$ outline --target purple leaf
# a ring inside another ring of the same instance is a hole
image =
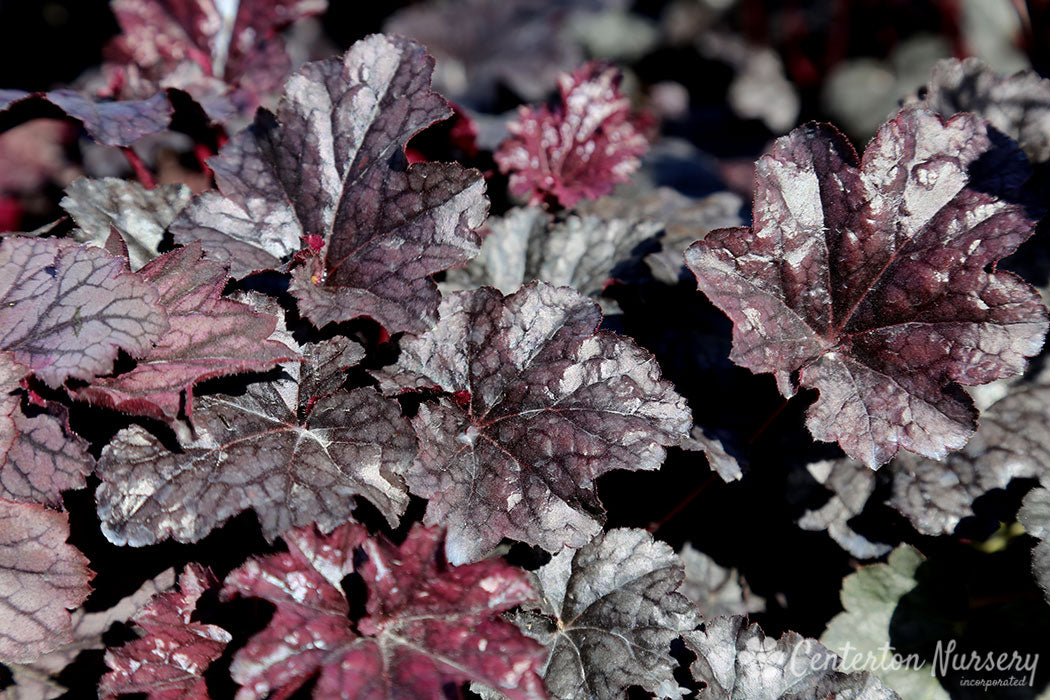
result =
[[[106,652],[105,661],[110,670],[99,682],[99,696],[107,699],[130,693],[144,693],[151,700],[207,699],[208,693],[203,674],[209,664],[221,655],[231,638],[230,634],[218,626],[196,622],[191,619],[200,596],[216,583],[210,572],[198,564],[188,564],[179,578],[179,592],[160,593],[131,619],[145,632],[144,636],[121,647],[111,648]]]
[[[570,288],[534,283],[505,298],[491,287],[453,294],[443,301],[437,326],[425,335],[403,343],[398,376],[383,376],[386,388],[436,386],[455,398],[421,405],[413,423],[420,442],[419,455],[406,475],[411,492],[430,499],[425,522],[449,527],[446,552],[451,563],[479,560],[505,536],[557,551],[565,545],[581,547],[600,531],[603,514],[593,480],[610,469],[655,470],[663,463],[666,446],[679,444],[692,426],[689,408],[661,376],[654,358],[625,338],[595,331],[602,317],[596,305]]]
[[[158,249],[166,228],[190,199],[190,190],[182,184],[163,185],[147,190],[137,183],[108,177],[99,179],[82,178],[70,184],[60,204],[72,216],[78,227],[71,234],[77,241],[104,247],[114,229],[127,247],[130,266],[136,271],[158,255]]]
[[[17,361],[28,366],[49,386],[57,387],[70,377],[88,380],[111,369],[119,348],[134,356],[144,356],[168,327],[163,309],[157,305],[157,290],[125,269],[125,263],[99,248],[79,246],[62,240],[6,237],[0,241],[0,348],[11,352]]]
[[[0,90],[0,113],[14,106],[48,109],[49,105],[57,108],[70,117],[83,123],[85,130],[94,140],[103,145],[118,147],[128,146],[146,136],[166,131],[174,111],[165,93],[154,90],[142,99],[118,101],[103,101],[90,98],[70,89],[58,89],[53,91],[31,93],[14,90]]]
[[[211,162],[222,194],[206,193],[193,202],[171,227],[177,241],[201,240],[208,255],[230,262],[235,277],[281,265],[281,260],[299,249],[304,238],[314,246],[293,275],[292,290],[304,315],[319,327],[361,316],[372,316],[390,331],[425,329],[434,315],[440,295],[430,275],[463,263],[478,252],[479,239],[475,231],[488,211],[481,174],[454,164],[422,163],[408,166],[402,149],[415,133],[452,114],[447,102],[429,90],[433,62],[418,44],[377,34],[356,43],[344,58],[309,63],[290,80],[275,117],[261,112],[252,128],[235,136]]]
[[[59,418],[45,413],[28,418],[17,408],[13,415],[15,437],[9,449],[0,451],[0,497],[13,501],[34,502],[58,508],[62,507],[62,490],[83,488],[94,466],[94,460],[88,452],[86,443],[70,433]]]
[[[320,536],[310,527],[287,534],[288,552],[251,560],[227,577],[222,596],[244,595],[261,597],[277,606],[269,625],[235,655],[230,674],[242,685],[239,698],[287,697],[315,674],[317,697],[394,700],[443,697],[446,686],[475,680],[498,688],[513,700],[547,697],[538,674],[544,654],[541,648],[499,617],[500,613],[535,597],[524,572],[496,559],[453,568],[442,561],[440,531],[414,527],[403,544],[397,547],[380,538],[369,539],[361,526],[344,525],[328,536]],[[365,557],[356,570],[368,588],[366,614],[353,629],[347,616],[356,600],[347,600],[339,583],[354,570],[354,553],[360,546]]]
[[[144,266],[138,275],[159,289],[161,304],[167,312],[170,328],[132,370],[116,377],[100,379],[78,392],[78,397],[122,412],[171,421],[176,420],[182,405],[188,418],[193,419],[193,386],[204,380],[236,373],[268,370],[278,363],[298,359],[298,353],[279,342],[266,339],[273,333],[278,321],[274,316],[253,311],[248,305],[220,296],[229,278],[223,266],[213,261],[201,260],[200,244],[192,244],[161,256]]]
[[[294,363],[277,380],[253,382],[241,395],[216,394],[197,398],[194,414],[195,441],[185,444],[181,452],[170,452],[159,439],[137,426],[121,431],[103,451],[98,470],[102,482],[96,495],[103,531],[112,542],[140,546],[172,537],[183,542],[197,541],[229,517],[251,507],[257,512],[264,535],[270,540],[292,527],[315,523],[327,531],[350,518],[355,496],[368,498],[395,527],[409,500],[401,475],[415,454],[415,439],[396,402],[385,399],[369,388],[337,392],[318,399],[303,390],[333,384],[315,369]],[[308,349],[305,353],[308,366],[318,354]],[[300,384],[300,374],[313,378]],[[339,370],[327,363],[328,373]]]
[[[621,698],[628,687],[637,685],[662,697],[681,697],[673,672],[677,664],[670,654],[671,642],[700,623],[700,615],[690,600],[677,591],[685,577],[681,562],[668,545],[655,541],[645,530],[620,528],[602,534],[579,550],[564,550],[532,576],[542,607],[515,614],[515,621],[524,632],[542,642],[550,651],[543,675],[548,691],[556,698]]]
[[[629,99],[619,91],[620,71],[590,62],[572,73],[559,76],[560,104],[552,111],[545,106],[519,108],[519,120],[508,125],[511,136],[502,143],[494,155],[502,173],[510,173],[510,189],[517,197],[528,197],[533,204],[554,198],[566,207],[573,207],[579,200],[609,194],[617,183],[627,181],[640,164],[639,158],[648,149],[648,141],[632,117]]]
[[[792,396],[797,382],[821,392],[807,416],[807,426],[818,440],[837,441],[846,452],[874,469],[902,449],[936,458],[962,446],[974,431],[977,411],[958,384],[977,385],[1020,373],[1042,344],[1047,327],[1046,312],[1035,290],[1013,275],[993,270],[996,262],[1030,236],[1034,223],[1021,206],[997,198],[969,181],[969,171],[992,147],[985,124],[971,115],[959,115],[947,122],[924,110],[906,109],[880,129],[859,163],[850,144],[830,126],[808,125],[782,138],[757,163],[754,227],[719,230],[687,249],[686,258],[702,291],[734,321],[732,360],[755,372],[773,372],[783,395]]]
[[[71,621],[69,609],[78,607],[90,593],[89,582],[93,576],[86,557],[65,542],[69,534],[68,516],[36,504],[14,503],[0,498],[0,662],[27,663],[71,640]]]
[[[234,5],[213,0],[113,0],[111,7],[123,32],[107,49],[110,61],[107,68],[118,76],[121,94],[135,96],[167,87],[182,89],[198,100],[213,119],[225,121],[234,109],[248,115],[280,86],[290,70],[290,63],[278,31],[298,19],[322,12],[327,8],[327,0],[241,0]]]

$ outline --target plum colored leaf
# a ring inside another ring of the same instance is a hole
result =
[[[645,530],[620,528],[603,533],[578,550],[566,550],[554,555],[550,562],[531,575],[542,605],[538,608],[527,606],[512,617],[522,631],[545,645],[550,652],[543,673],[548,692],[560,699],[622,697],[628,687],[638,685],[662,698],[680,698],[682,693],[672,674],[677,664],[670,654],[672,641],[698,624],[701,618],[694,604],[678,591],[685,577],[681,561],[667,544],[656,541]]]
[[[399,547],[381,538],[369,539],[363,527],[348,523],[324,537],[311,528],[293,530],[285,536],[289,552],[251,560],[227,577],[222,596],[258,596],[277,606],[269,626],[252,638],[235,656],[230,673],[242,686],[237,700],[288,696],[316,674],[316,696],[359,700],[441,698],[447,686],[474,680],[494,686],[514,700],[547,697],[538,674],[544,650],[500,617],[500,613],[536,597],[524,572],[496,559],[456,567],[445,564],[441,552],[441,531],[415,526]],[[348,598],[339,584],[351,572],[358,574],[368,590],[364,616],[353,627],[348,613],[363,601]],[[364,557],[355,559],[355,549]]]
[[[66,542],[69,532],[68,515],[34,504],[15,503],[0,498],[0,662],[27,663],[71,640],[71,619],[69,609],[78,607],[90,593],[89,582],[93,576],[86,557]]]
[[[0,242],[0,349],[10,351],[17,361],[30,367],[41,380],[54,388],[70,377],[86,380],[109,371],[120,348],[134,356],[143,356],[169,327],[163,309],[157,305],[158,293],[153,287],[126,270],[123,261],[96,247],[84,247],[63,240],[5,237]]]
[[[1047,328],[1046,312],[1035,290],[1015,276],[995,269],[995,263],[1031,235],[1034,223],[1022,207],[982,190],[988,183],[969,176],[994,149],[984,122],[971,115],[958,115],[947,122],[923,109],[905,109],[881,128],[859,162],[851,145],[832,126],[813,124],[794,130],[757,162],[754,227],[718,230],[688,249],[685,256],[701,290],[734,321],[732,361],[753,371],[773,373],[784,396],[794,395],[798,383],[821,392],[807,414],[807,426],[817,440],[837,441],[847,454],[876,469],[902,449],[937,459],[963,446],[975,429],[977,410],[959,385],[983,384],[1024,371],[1026,359],[1039,351]]]
[[[552,110],[545,106],[520,108],[518,120],[507,125],[510,135],[493,155],[502,173],[510,173],[510,191],[517,196],[529,198],[533,204],[555,199],[566,207],[573,207],[579,200],[609,194],[617,183],[625,182],[640,165],[640,157],[648,149],[648,140],[632,116],[630,100],[619,91],[620,72],[616,69],[591,62],[571,73],[559,76],[560,103]]]
[[[6,664],[12,675],[13,685],[4,689],[0,695],[5,700],[52,700],[66,693],[67,689],[60,679],[61,672],[83,651],[106,648],[102,637],[114,623],[125,621],[150,601],[154,595],[172,587],[175,582],[174,569],[167,569],[156,577],[148,580],[135,592],[119,601],[109,609],[88,613],[81,607],[72,613],[72,640],[28,664]]]
[[[82,178],[71,184],[60,204],[72,216],[78,227],[71,234],[78,242],[104,247],[114,227],[129,250],[128,259],[132,270],[138,270],[158,255],[158,249],[166,229],[181,209],[189,202],[192,193],[182,184],[163,185],[147,190],[137,183],[115,178],[108,177],[97,179]]]
[[[146,136],[166,131],[174,111],[164,92],[152,91],[142,99],[111,101],[96,100],[69,89],[58,89],[53,91],[31,93],[15,90],[0,90],[0,114],[17,105],[25,111],[26,116],[53,116],[55,110],[81,122],[89,135],[101,145],[119,147],[128,146]]]
[[[315,369],[293,362],[276,379],[251,382],[240,395],[214,394],[197,398],[194,414],[195,439],[177,452],[170,451],[162,441],[137,425],[121,431],[104,450],[97,470],[102,481],[96,495],[103,532],[112,542],[142,547],[170,536],[181,542],[197,541],[229,517],[253,507],[268,540],[293,527],[315,522],[327,531],[350,519],[355,497],[366,497],[395,527],[409,500],[401,475],[415,455],[416,442],[409,422],[400,415],[400,407],[370,389],[343,390],[317,399],[303,390],[332,383]],[[304,354],[308,365],[316,354],[308,349]],[[314,379],[303,385],[300,377],[312,373]],[[327,371],[342,373],[328,362]]]
[[[737,570],[723,568],[709,556],[693,548],[691,544],[686,543],[678,554],[684,568],[685,577],[680,591],[696,605],[705,619],[711,619],[721,616],[747,614],[765,611],[765,600],[751,592],[747,584]]]
[[[514,208],[503,217],[489,219],[487,226],[491,229],[483,241],[480,254],[464,268],[448,270],[444,290],[472,289],[481,286],[492,286],[509,295],[528,282],[540,280],[559,286],[572,286],[585,296],[598,297],[619,265],[630,262],[640,244],[656,235],[660,229],[659,224],[645,220],[632,220],[571,215],[559,222],[539,207]]]
[[[948,695],[927,663],[920,666],[914,663],[906,665],[892,663],[894,641],[891,637],[891,622],[901,600],[917,586],[916,573],[924,558],[918,551],[906,544],[892,551],[886,563],[867,565],[844,579],[841,594],[842,603],[844,610],[830,621],[820,640],[828,649],[840,654],[848,654],[853,658],[870,658],[874,661],[871,665],[885,684],[907,700],[948,700]]]
[[[107,47],[109,72],[115,75],[119,94],[135,97],[169,87],[182,89],[198,100],[209,116],[224,122],[235,110],[247,115],[278,89],[292,67],[278,31],[298,19],[323,12],[328,0],[241,0],[232,4],[214,0],[112,0],[111,8],[123,32]]]
[[[1032,571],[1037,583],[1043,591],[1046,598],[1050,603],[1050,544],[1047,540],[1050,536],[1050,490],[1045,487],[1037,487],[1027,494],[1018,513],[1018,519],[1028,533],[1038,540],[1032,552]]]
[[[1014,139],[1033,163],[1050,162],[1050,81],[1029,68],[1003,77],[977,57],[970,57],[963,60],[945,59],[938,62],[931,73],[923,105],[947,117],[958,112],[972,112],[987,120],[995,128]]]
[[[786,632],[779,640],[767,637],[757,624],[749,624],[746,616],[719,617],[706,622],[704,630],[686,634],[687,645],[697,653],[697,658],[690,667],[695,679],[705,684],[699,696],[705,700],[892,700],[900,700],[900,696],[871,673],[845,673],[838,671],[840,659],[815,640],[806,638],[794,632]]]
[[[806,469],[813,478],[832,493],[827,502],[818,509],[808,511],[799,519],[798,524],[802,529],[812,531],[826,531],[830,537],[853,556],[860,560],[882,557],[892,549],[889,545],[873,542],[851,528],[849,522],[853,518],[860,515],[876,488],[877,475],[859,461],[847,459],[823,460],[806,465]],[[894,470],[895,461],[883,471]],[[896,461],[905,460],[907,456],[899,456]]]
[[[456,293],[443,300],[438,324],[432,331],[403,343],[396,376],[382,376],[385,389],[435,386],[448,393],[436,403],[422,403],[413,422],[420,444],[419,455],[405,476],[411,492],[429,499],[425,522],[449,527],[445,551],[451,563],[479,560],[506,536],[553,550],[585,544],[600,531],[604,513],[596,496],[594,479],[612,469],[655,470],[663,463],[665,447],[679,444],[691,428],[691,414],[685,402],[661,376],[653,357],[627,339],[605,332],[594,332],[602,318],[597,305],[570,288],[534,282],[507,298],[491,287]]]
[[[110,670],[99,682],[99,696],[107,699],[130,693],[144,693],[151,700],[176,700],[182,698],[208,698],[204,674],[209,664],[222,654],[231,637],[227,631],[215,625],[196,622],[191,619],[201,595],[217,583],[209,571],[198,564],[188,564],[179,578],[179,591],[162,593],[134,615],[131,621],[146,634],[124,646],[107,649],[105,660]]]
[[[97,380],[77,393],[78,398],[127,413],[174,421],[182,408],[189,419],[193,419],[193,387],[204,380],[244,372],[263,372],[279,363],[298,359],[298,353],[280,342],[269,339],[279,320],[270,314],[258,313],[246,304],[222,297],[222,291],[229,278],[223,266],[211,260],[202,260],[200,244],[195,243],[170,252],[150,262],[139,272],[139,276],[157,288],[160,294],[159,302],[166,310],[170,328],[130,372]]]
[[[60,416],[41,413],[30,417],[17,410],[13,414],[14,439],[7,450],[0,449],[0,498],[16,501],[38,503],[58,508],[62,507],[62,490],[83,488],[94,466],[94,460],[88,452],[86,443],[68,430]]]
[[[433,62],[418,44],[377,34],[356,43],[344,57],[307,64],[288,83],[275,117],[261,111],[253,127],[235,136],[211,162],[222,194],[206,193],[192,202],[172,226],[176,241],[202,240],[206,253],[230,263],[235,276],[278,266],[307,239],[312,244],[295,268],[291,287],[303,314],[319,327],[365,315],[376,319],[391,332],[406,330],[423,331],[433,319],[440,296],[431,274],[465,262],[478,252],[478,228],[489,209],[480,173],[455,164],[421,163],[409,166],[402,150],[413,134],[452,114],[447,102],[429,90]]]

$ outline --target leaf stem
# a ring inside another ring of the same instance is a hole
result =
[[[145,189],[152,189],[156,187],[156,180],[152,174],[138,155],[131,147],[125,146],[121,150],[133,171],[136,177]]]
[[[712,472],[693,492],[688,495],[669,511],[660,519],[649,524],[647,528],[648,532],[654,534],[658,531],[694,500],[711,484],[715,477],[715,473]]]

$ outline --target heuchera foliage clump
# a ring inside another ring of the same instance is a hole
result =
[[[897,681],[840,668],[832,650],[794,632],[768,635],[744,615],[705,617],[704,609],[759,612],[765,604],[738,574],[685,545],[680,554],[654,534],[715,479],[747,479],[747,452],[777,414],[744,436],[705,421],[721,398],[680,387],[688,371],[733,373],[730,363],[773,378],[784,398],[811,389],[805,424],[830,458],[800,464],[831,497],[793,500],[805,529],[824,529],[855,556],[874,559],[892,548],[856,533],[854,520],[878,491],[924,534],[951,533],[983,493],[1050,473],[1043,429],[1050,415],[1045,376],[970,394],[966,388],[1019,377],[1042,348],[1049,321],[1039,290],[997,265],[1030,237],[1039,222],[1025,154],[994,125],[1015,124],[1029,154],[1043,154],[1040,114],[939,114],[955,95],[966,74],[993,97],[1035,78],[999,80],[974,63],[945,63],[933,73],[940,87],[891,115],[861,153],[831,124],[807,123],[776,140],[756,163],[750,226],[737,195],[724,191],[698,200],[658,186],[652,171],[632,182],[656,129],[633,106],[613,65],[593,62],[559,76],[552,105],[524,106],[488,145],[467,149],[473,166],[431,158],[437,125],[455,112],[431,86],[436,63],[421,44],[401,36],[373,33],[341,56],[292,66],[279,29],[326,8],[323,0],[241,1],[233,15],[212,0],[112,0],[119,27],[95,92],[0,93],[0,112],[44,103],[79,121],[100,149],[163,133],[178,105],[188,103],[216,146],[201,169],[215,186],[197,189],[97,177],[70,184],[60,204],[71,217],[49,228],[0,237],[0,658],[23,697],[57,698],[67,680],[58,672],[82,650],[106,648],[94,688],[105,699],[141,693],[151,698],[446,698],[683,698],[901,698]],[[134,563],[139,548],[175,540],[179,552],[203,552],[232,525],[247,522],[257,540],[202,563],[190,556],[119,603],[91,601],[92,581],[114,576],[91,555],[109,546]],[[707,454],[708,480],[658,522],[633,522],[606,511],[605,475],[641,484],[672,455],[693,466]],[[683,278],[693,307],[660,310],[682,321],[644,345],[629,336],[638,306],[622,289],[656,300]],[[1021,517],[1039,538],[1048,532],[1045,488],[1030,495]],[[1038,581],[1048,590],[1046,543],[1035,550]],[[651,349],[690,370],[665,374]],[[125,642],[102,635],[111,622],[124,622]],[[93,508],[65,510],[88,487]],[[679,340],[720,334],[704,349]],[[482,133],[462,109],[463,133]],[[890,636],[887,622],[868,637]]]

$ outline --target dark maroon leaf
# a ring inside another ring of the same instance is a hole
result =
[[[230,674],[242,685],[238,698],[287,697],[316,674],[316,697],[364,700],[409,700],[445,697],[444,689],[470,680],[492,685],[514,700],[547,697],[538,674],[544,650],[498,616],[502,612],[536,597],[524,572],[496,559],[451,568],[442,560],[440,531],[415,526],[399,548],[380,538],[369,539],[361,526],[345,525],[322,537],[312,527],[287,533],[288,552],[252,560],[228,576],[222,595],[258,596],[277,606],[270,624],[235,655]],[[361,546],[365,560],[355,569],[368,588],[366,614],[353,629],[348,618],[351,606],[339,584],[354,569],[354,550]]]
[[[994,264],[1032,234],[1033,222],[1022,207],[970,186],[969,170],[992,146],[984,121],[962,114],[946,122],[924,110],[906,109],[880,129],[859,163],[851,145],[830,126],[808,125],[781,139],[757,164],[754,228],[721,229],[690,247],[685,255],[702,291],[734,321],[732,360],[754,371],[775,373],[781,393],[791,397],[799,384],[820,390],[820,397],[808,412],[807,425],[817,440],[837,441],[846,452],[874,469],[902,449],[936,458],[962,446],[974,431],[977,411],[958,384],[977,385],[1019,373],[1041,346],[1047,328],[1046,311],[1034,290],[1012,274],[994,271]]]
[[[575,205],[579,200],[609,194],[617,183],[626,181],[640,164],[639,157],[648,149],[648,140],[632,118],[630,100],[619,91],[619,70],[590,62],[571,74],[562,74],[558,80],[561,102],[552,110],[545,106],[520,108],[518,121],[508,124],[510,136],[494,154],[501,171],[510,174],[510,192],[520,197],[528,197],[533,204],[554,198],[567,208]]]
[[[163,309],[157,305],[157,290],[126,270],[124,262],[99,248],[79,246],[63,240],[4,237],[0,243],[0,349],[10,351],[17,361],[30,367],[41,380],[54,387],[71,377],[86,380],[109,371],[120,348],[134,356],[143,356],[169,327]]]
[[[145,632],[144,636],[123,646],[107,650],[105,660],[110,670],[99,682],[99,696],[107,699],[130,693],[145,693],[150,700],[172,700],[209,697],[203,673],[211,662],[220,656],[231,638],[230,634],[218,626],[196,622],[191,619],[200,596],[217,583],[209,571],[197,564],[188,564],[179,578],[179,592],[161,593],[131,619]]]
[[[416,132],[452,114],[447,102],[429,90],[433,62],[416,43],[375,34],[355,44],[342,60],[334,59],[308,64],[290,80],[275,117],[261,112],[253,128],[234,137],[211,163],[223,196],[209,192],[194,201],[171,227],[178,242],[201,240],[208,255],[230,262],[234,276],[279,266],[282,259],[300,248],[303,237],[320,248],[295,269],[292,286],[303,314],[318,326],[370,315],[390,330],[424,330],[435,313],[440,294],[429,275],[463,263],[477,253],[479,240],[475,231],[488,211],[481,174],[454,164],[420,163],[408,167],[402,148]]]
[[[270,540],[290,528],[315,522],[327,531],[350,518],[355,496],[368,498],[395,527],[409,500],[401,475],[415,454],[415,440],[409,423],[400,414],[400,407],[369,389],[337,392],[314,401],[304,389],[333,384],[321,370],[289,364],[279,380],[254,382],[240,395],[215,394],[197,398],[194,414],[195,440],[184,445],[181,452],[170,452],[160,440],[138,426],[121,431],[104,450],[97,470],[102,481],[96,495],[103,531],[112,542],[141,546],[172,537],[180,541],[196,541],[230,517],[250,507],[257,512],[264,535]],[[315,378],[300,385],[301,372]],[[306,362],[317,355],[307,349]]]
[[[143,137],[165,131],[168,127],[174,109],[163,92],[152,91],[141,99],[118,101],[103,101],[90,98],[70,89],[58,89],[53,91],[31,93],[14,90],[0,90],[0,113],[16,105],[23,107],[40,105],[46,108],[51,105],[72,118],[82,122],[87,133],[98,143],[108,146],[128,146]],[[29,116],[35,116],[31,110],[25,113]],[[51,116],[46,113],[40,116]]]
[[[676,664],[670,653],[671,642],[700,623],[699,612],[690,600],[677,591],[685,577],[682,564],[668,544],[657,542],[645,530],[621,528],[608,531],[580,549],[562,551],[532,576],[542,605],[539,609],[526,609],[513,617],[524,633],[542,642],[550,651],[543,675],[549,693],[560,699],[622,697],[629,686],[639,686],[661,697],[682,697],[673,675]]]
[[[597,305],[570,288],[534,283],[505,298],[492,287],[453,294],[442,301],[439,324],[427,334],[403,343],[398,377],[384,376],[385,386],[436,386],[454,397],[422,405],[413,421],[421,451],[406,476],[411,492],[429,499],[426,523],[448,525],[446,552],[451,563],[478,561],[505,536],[556,551],[566,545],[580,547],[600,532],[603,515],[593,480],[610,469],[655,470],[662,464],[666,446],[679,444],[691,428],[690,410],[661,374],[652,356],[623,337],[594,331],[602,318]]]
[[[89,583],[94,574],[88,569],[88,561],[77,549],[65,543],[69,533],[68,515],[34,504],[15,503],[0,498],[0,662],[27,663],[71,640],[71,621],[69,609],[78,607],[90,593]]]
[[[271,315],[253,311],[248,305],[220,296],[229,278],[223,266],[213,261],[201,259],[201,246],[195,243],[163,255],[144,266],[138,275],[159,289],[161,304],[167,312],[170,328],[132,370],[114,377],[97,380],[77,393],[78,397],[125,413],[148,416],[169,421],[176,420],[182,407],[187,417],[193,419],[193,386],[204,380],[236,373],[268,370],[278,363],[298,359],[298,353],[279,342],[267,339],[275,330],[278,319]]]
[[[844,673],[837,670],[840,659],[818,642],[788,631],[779,640],[767,637],[757,624],[748,625],[746,616],[733,616],[706,621],[704,630],[686,634],[687,645],[697,653],[697,658],[690,667],[695,679],[707,685],[699,695],[706,700],[834,700],[900,700],[899,696],[871,673]]]
[[[127,247],[130,265],[133,270],[138,270],[158,255],[158,249],[166,229],[176,215],[188,202],[191,196],[188,188],[180,184],[163,185],[147,190],[137,183],[115,178],[108,177],[99,179],[82,178],[71,184],[60,204],[73,218],[79,228],[70,234],[78,241],[104,247],[114,229]]]
[[[111,7],[123,31],[107,49],[111,63],[107,65],[122,95],[135,97],[154,92],[163,87],[180,88],[196,98],[213,119],[224,122],[235,109],[248,115],[269,96],[277,91],[291,67],[278,30],[303,17],[324,12],[328,0],[240,0],[234,4],[211,0],[112,0]]]

